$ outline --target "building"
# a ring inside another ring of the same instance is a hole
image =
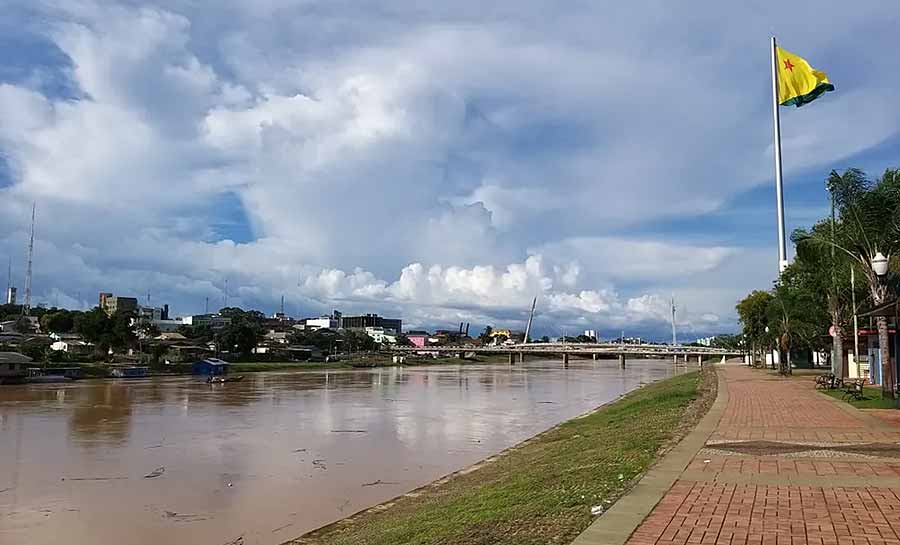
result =
[[[169,309],[167,304],[162,307],[148,307],[142,306],[137,310],[138,319],[150,321],[159,320],[169,320]]]
[[[425,347],[428,343],[429,335],[426,331],[409,331],[406,336],[414,347],[421,348]]]
[[[92,354],[94,348],[94,344],[85,341],[78,335],[63,334],[61,335],[50,335],[57,339],[50,345],[50,349],[55,351],[64,352],[68,354],[80,356]]]
[[[112,316],[119,312],[130,312],[137,313],[139,308],[137,299],[133,297],[122,297],[116,296],[110,293],[101,292],[99,295],[99,305],[101,309],[105,311],[107,315]]]
[[[340,327],[345,329],[365,331],[366,328],[371,327],[382,328],[385,330],[391,330],[397,334],[402,333],[402,319],[385,318],[372,313],[358,316],[342,316]]]
[[[192,366],[192,374],[197,375],[210,376],[214,376],[227,374],[229,365],[228,362],[215,358],[208,358],[195,362]]]
[[[585,330],[583,335],[586,337],[591,338],[595,340],[599,339],[598,338],[596,331],[597,330],[590,329],[586,330]]]
[[[6,297],[5,301],[7,305],[15,305],[17,296],[17,288],[9,286],[7,290]]]
[[[387,330],[381,327],[366,327],[364,332],[378,344],[395,344],[397,341],[396,334],[391,330]]]
[[[220,314],[201,314],[199,315],[186,316],[181,318],[181,324],[195,327],[200,326],[207,326],[213,329],[220,329],[231,323],[231,318],[219,315]]]
[[[335,330],[339,329],[340,321],[331,316],[323,316],[316,318],[309,318],[305,320],[305,330],[315,331],[321,329],[328,329]]]
[[[31,365],[32,359],[22,354],[14,352],[0,352],[0,384],[18,383],[24,381],[27,375],[27,368]]]
[[[523,331],[516,331],[508,329],[500,329],[498,330],[492,330],[490,337],[493,339],[493,344],[498,344],[502,342],[509,343],[523,343],[525,335]],[[505,340],[497,339],[501,337],[505,337]]]
[[[162,333],[173,332],[178,330],[178,328],[184,325],[181,319],[162,319],[158,320],[150,320],[150,325],[154,326]]]

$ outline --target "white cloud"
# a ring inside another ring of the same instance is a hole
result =
[[[544,299],[547,316],[575,324],[594,319],[610,325],[664,323],[669,293],[683,301],[685,327],[713,329],[732,326],[734,297],[768,280],[770,264],[759,252],[712,232],[702,242],[658,234],[627,235],[655,222],[699,216],[770,176],[771,123],[766,88],[766,37],[774,20],[796,50],[830,73],[839,93],[784,116],[786,166],[791,174],[873,148],[896,134],[898,108],[891,99],[899,63],[895,55],[865,56],[866,64],[845,61],[893,42],[891,30],[871,27],[886,12],[883,5],[865,2],[811,10],[802,3],[772,9],[704,2],[676,12],[658,0],[619,5],[547,7],[537,2],[500,2],[487,12],[473,1],[422,6],[391,0],[350,6],[342,2],[237,1],[210,5],[164,0],[140,6],[112,0],[19,2],[19,12],[32,14],[36,31],[70,60],[66,66],[34,66],[37,79],[0,83],[0,155],[11,171],[11,184],[0,188],[0,249],[19,257],[32,199],[38,200],[37,291],[48,300],[108,289],[136,294],[151,291],[196,311],[207,297],[220,300],[225,277],[234,302],[266,305],[291,292],[304,312],[341,304],[403,312],[425,326],[445,320],[519,320],[532,295]],[[245,223],[247,244],[218,240],[217,223]],[[48,92],[48,74],[57,74],[72,94]],[[241,218],[217,205],[224,195],[240,204]]]

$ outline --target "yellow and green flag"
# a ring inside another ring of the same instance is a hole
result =
[[[778,78],[778,104],[785,106],[794,105],[798,107],[813,101],[825,92],[834,91],[835,87],[830,83],[827,76],[824,72],[813,69],[807,61],[801,57],[785,50],[777,46]]]

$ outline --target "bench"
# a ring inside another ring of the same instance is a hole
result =
[[[844,385],[844,392],[842,398],[845,400],[860,400],[864,399],[864,391],[863,389],[865,381],[861,379],[854,380],[856,381],[849,382]]]
[[[832,373],[826,373],[815,378],[816,384],[815,388],[828,389],[837,389],[843,387],[843,380]]]

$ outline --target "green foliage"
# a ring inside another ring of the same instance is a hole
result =
[[[214,332],[209,325],[198,325],[194,326],[188,325],[183,325],[178,327],[177,331],[192,341],[197,344],[206,344],[213,340],[215,336]]]
[[[493,332],[493,327],[489,325],[484,328],[483,332],[479,335],[479,339],[481,340],[483,344],[487,344],[491,342],[491,336]]]
[[[771,333],[765,331],[768,326],[770,313],[769,308],[775,298],[768,292],[755,290],[738,303],[736,308],[740,321],[743,326],[743,332],[748,341],[755,345],[768,344],[773,340]]]
[[[131,324],[134,314],[127,312],[117,312],[113,317],[109,317],[102,309],[96,307],[90,311],[74,316],[74,329],[87,341],[95,344],[99,353],[105,354],[110,348],[119,350],[134,345],[136,337]]]
[[[49,311],[40,318],[41,330],[46,333],[71,333],[74,329],[75,318],[82,313],[78,311],[71,311],[63,309],[56,311]]]
[[[252,349],[256,347],[260,329],[258,325],[248,320],[238,319],[227,325],[218,332],[215,336],[216,342],[220,350],[231,353],[236,353],[244,357],[248,357],[251,353]]]

